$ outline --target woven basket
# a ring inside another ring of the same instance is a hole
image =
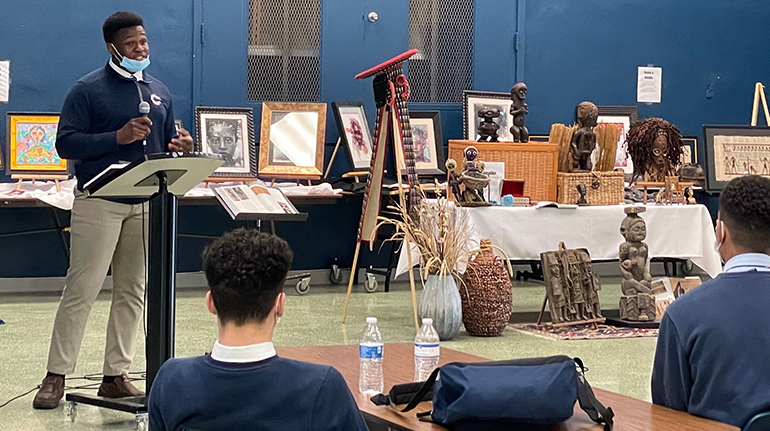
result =
[[[469,335],[487,337],[500,336],[508,323],[512,312],[512,296],[510,276],[503,259],[493,253],[490,239],[483,239],[481,243],[480,249],[470,257],[463,279],[464,284],[459,287],[462,304],[462,320]]]
[[[449,140],[449,158],[453,158],[461,167],[465,148],[472,145],[478,149],[478,160],[486,162],[505,162],[505,179],[518,180],[524,180],[524,195],[530,197],[532,201],[556,201],[556,178],[558,170],[558,145],[547,143],[488,143],[465,140]]]
[[[624,173],[611,171],[609,172],[601,172],[593,171],[585,173],[558,173],[558,193],[557,202],[565,204],[574,204],[578,202],[580,195],[577,189],[578,184],[584,184],[586,187],[586,193],[585,198],[589,205],[616,205],[624,202]]]

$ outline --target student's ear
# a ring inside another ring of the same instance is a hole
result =
[[[276,313],[278,317],[282,317],[284,310],[285,300],[286,296],[284,292],[280,292],[278,296],[276,306]]]
[[[205,298],[206,306],[208,310],[211,314],[217,315],[217,311],[212,297],[211,295],[211,291],[207,291]]]

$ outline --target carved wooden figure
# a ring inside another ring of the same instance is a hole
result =
[[[593,128],[597,125],[598,113],[598,109],[596,105],[591,102],[585,101],[579,104],[577,108],[577,113],[579,129],[573,134],[570,144],[573,163],[571,172],[590,172],[593,167],[591,159],[591,155],[596,147],[596,136]]]
[[[586,249],[559,249],[561,250],[541,253],[541,262],[546,288],[546,300],[549,304],[553,324],[559,326],[567,324],[598,323],[603,322],[604,318],[601,313],[598,292],[601,288],[598,277],[592,272],[590,256]],[[541,316],[538,320],[538,324],[542,317],[542,309]]]
[[[619,252],[620,268],[623,279],[621,283],[622,296],[619,305],[620,319],[632,321],[655,321],[655,299],[651,289],[651,276],[647,267],[647,261],[649,253],[647,245],[643,242],[646,237],[646,223],[638,214],[645,211],[645,207],[633,206],[623,209],[627,215],[622,222],[620,232],[626,240],[620,246]]]
[[[464,154],[465,160],[464,169],[459,178],[463,186],[462,197],[458,202],[461,206],[489,206],[492,204],[484,200],[483,191],[490,181],[488,174],[483,173],[484,167],[482,162],[476,159],[478,155],[478,151],[474,146],[470,146],[465,149]]]
[[[512,117],[512,126],[510,127],[510,131],[513,137],[513,141],[524,143],[529,142],[529,135],[528,130],[525,125],[525,117],[528,113],[528,106],[525,100],[527,96],[527,87],[525,83],[521,82],[517,82],[511,89],[511,99],[513,103],[510,108],[510,114]]]
[[[484,107],[483,109],[479,110],[478,115],[482,120],[478,125],[477,129],[480,136],[478,140],[480,142],[498,142],[498,136],[497,134],[500,126],[493,120],[500,117],[500,110],[496,108]]]

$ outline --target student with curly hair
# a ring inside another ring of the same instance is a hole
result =
[[[285,295],[282,290],[294,254],[285,241],[275,236],[241,228],[225,234],[210,244],[203,252],[203,267],[210,289],[205,298],[207,309],[217,316],[219,336],[210,354],[204,356],[169,360],[160,369],[152,386],[149,401],[150,429],[154,431],[187,429],[212,430],[367,430],[366,424],[342,375],[333,367],[300,362],[277,356],[271,340],[276,326],[284,312]]]
[[[759,176],[745,176],[731,180],[722,192],[716,230],[718,252],[726,262],[723,274],[675,300],[662,317],[652,376],[652,398],[654,403],[742,427],[753,415],[770,410],[770,361],[767,356],[770,351],[770,242],[770,179]]]
[[[677,127],[667,121],[660,118],[647,118],[631,125],[627,134],[626,142],[629,154],[632,160],[634,168],[633,177],[637,179],[658,182],[664,182],[666,176],[674,176],[676,167],[680,162],[682,151],[682,137]],[[644,178],[647,173],[649,178]]]

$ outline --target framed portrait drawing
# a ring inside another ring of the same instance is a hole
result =
[[[759,175],[770,178],[770,127],[732,125],[703,125],[706,159],[703,164],[706,176],[705,189],[708,193],[720,192],[729,181],[736,177],[746,175]]]
[[[61,158],[58,154],[55,147],[59,120],[59,113],[36,113],[8,112],[6,126],[7,134],[7,143],[6,174],[22,174],[26,173],[41,174],[68,174],[68,161]]]
[[[224,159],[224,164],[213,173],[211,177],[230,178],[257,178],[257,160],[254,130],[253,112],[251,108],[237,108],[207,107],[197,106],[195,110],[195,122],[197,138],[195,151],[218,155]]]
[[[332,106],[341,141],[348,150],[348,154],[351,165],[355,171],[369,170],[371,163],[373,143],[371,132],[367,120],[362,102],[333,102]]]
[[[440,113],[438,111],[416,112],[411,111],[409,112],[415,161],[415,171],[419,176],[442,175],[445,173],[444,168],[444,152]],[[401,152],[401,148],[396,148],[397,155],[404,161],[403,154],[397,154]]]
[[[683,151],[681,161],[682,164],[691,163],[696,164],[698,163],[697,138],[693,137],[682,137],[682,149]]]
[[[509,129],[511,125],[510,108],[512,104],[510,93],[487,92],[466,90],[463,93],[464,100],[463,109],[463,121],[464,139],[477,141],[480,136],[477,132],[477,125],[481,120],[478,116],[478,112],[484,108],[498,108],[501,116],[494,120],[499,126],[498,135],[498,141],[514,141]]]
[[[261,124],[259,164],[259,175],[270,178],[313,179],[321,178],[323,172],[326,118],[326,103],[263,102]]]
[[[635,106],[598,106],[598,110],[599,114],[597,123],[616,124],[620,127],[620,133],[617,146],[615,164],[615,169],[622,169],[626,173],[633,173],[633,164],[627,150],[626,139],[627,133],[631,125],[638,120],[638,108]]]

